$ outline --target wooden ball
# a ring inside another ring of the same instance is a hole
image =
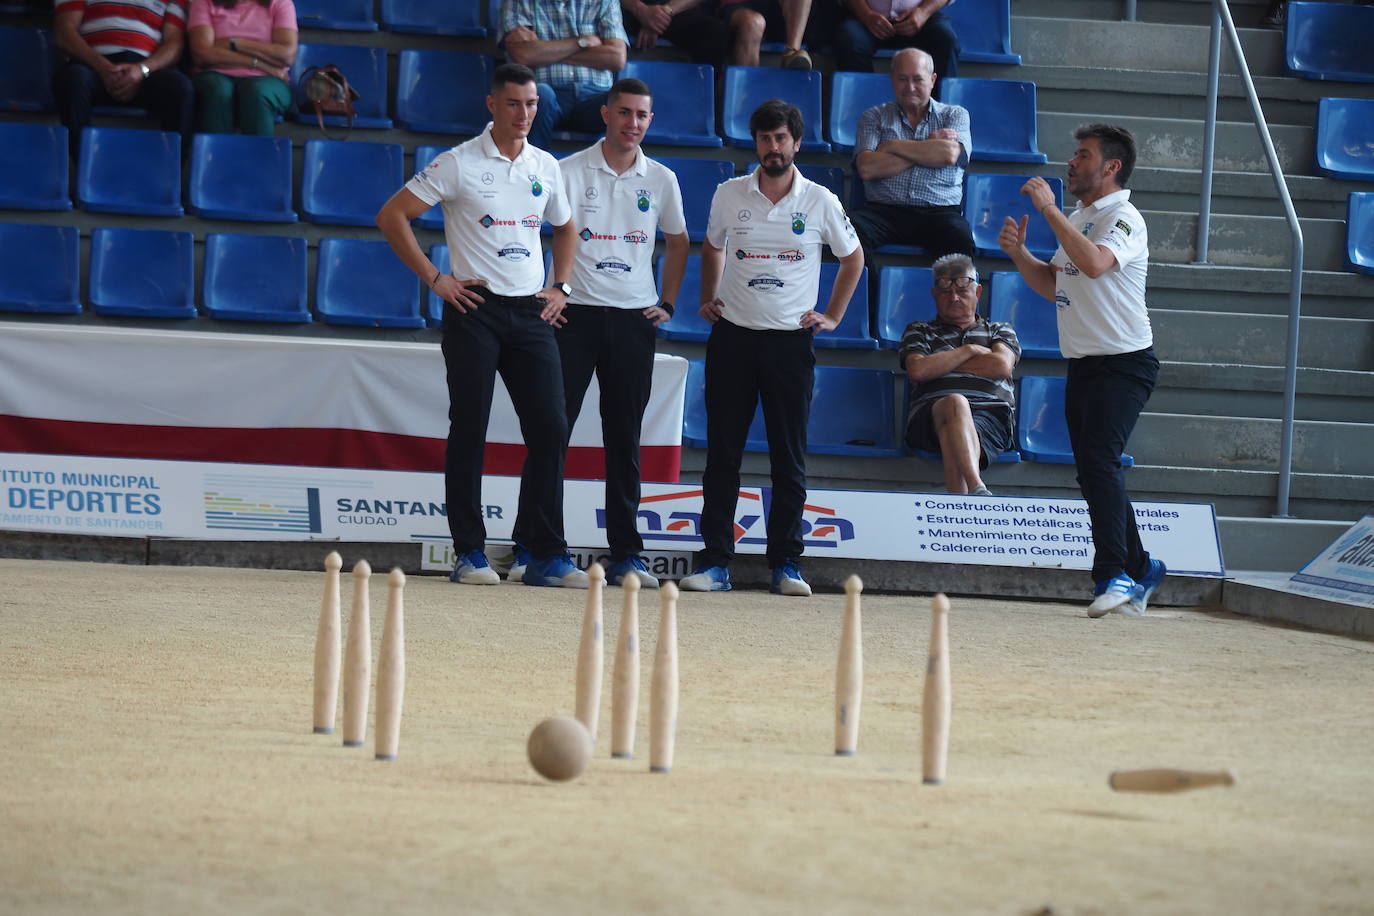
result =
[[[528,756],[532,766],[539,774],[552,781],[564,781],[574,779],[585,769],[593,754],[593,741],[585,726],[577,719],[565,715],[544,719],[531,731],[527,745]]]

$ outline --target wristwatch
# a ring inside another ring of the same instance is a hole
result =
[[[565,297],[565,299],[570,298],[572,293],[572,288],[567,282],[557,282],[552,284],[552,288],[559,290]]]
[[[660,309],[667,313],[670,318],[673,318],[675,312],[673,303],[665,300],[661,300],[658,306]]]
[[[139,67],[144,78],[148,78],[151,72],[149,67],[144,63],[140,63]]]
[[[586,49],[590,47],[590,39],[586,36],[578,36],[577,42],[580,49]]]

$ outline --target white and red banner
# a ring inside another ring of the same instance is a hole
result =
[[[449,407],[443,359],[438,344],[6,323],[0,323],[0,451],[111,457],[429,472],[442,470]],[[686,359],[660,354],[655,359],[652,395],[642,429],[641,468],[645,481],[678,481]],[[484,471],[496,475],[519,475],[526,451],[510,399],[498,376],[488,432]],[[593,378],[566,457],[568,478],[604,478],[597,381]]]

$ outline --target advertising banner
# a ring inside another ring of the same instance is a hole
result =
[[[1333,598],[1374,608],[1374,516],[1365,516],[1305,566],[1291,577],[1290,586],[1293,590],[1323,598]]]

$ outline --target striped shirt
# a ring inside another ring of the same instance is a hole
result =
[[[1010,324],[1002,322],[993,323],[979,316],[971,327],[963,329],[939,320],[911,322],[904,331],[898,355],[899,366],[905,371],[907,357],[914,354],[924,356],[955,349],[965,344],[977,344],[991,348],[994,343],[1000,342],[1009,348],[1017,360],[1020,355],[1020,345],[1014,330]],[[909,419],[920,408],[937,398],[956,393],[964,395],[973,407],[1014,406],[1014,391],[1010,379],[990,379],[969,373],[955,371],[944,376],[923,382],[911,381],[912,395]]]
[[[623,25],[621,10],[618,0],[503,0],[499,12],[502,38],[521,25],[532,29],[539,40],[549,41],[594,34],[602,40],[615,39],[629,44]],[[602,91],[609,90],[616,76],[614,71],[559,62],[534,68],[538,81],[557,89],[580,88]]]
[[[864,181],[864,191],[867,202],[909,206],[948,206],[961,204],[963,177],[971,146],[970,121],[968,111],[960,106],[943,104],[932,99],[923,118],[915,126],[909,123],[895,100],[868,109],[861,115],[856,134],[855,153],[874,150],[883,142],[889,140],[926,140],[935,129],[950,128],[956,130],[962,148],[958,161],[953,165],[941,167],[912,166],[890,177]]]
[[[130,51],[148,57],[162,44],[162,35],[165,25],[186,30],[186,0],[56,0],[55,16],[79,12],[83,14],[78,30],[94,51],[106,56]]]

